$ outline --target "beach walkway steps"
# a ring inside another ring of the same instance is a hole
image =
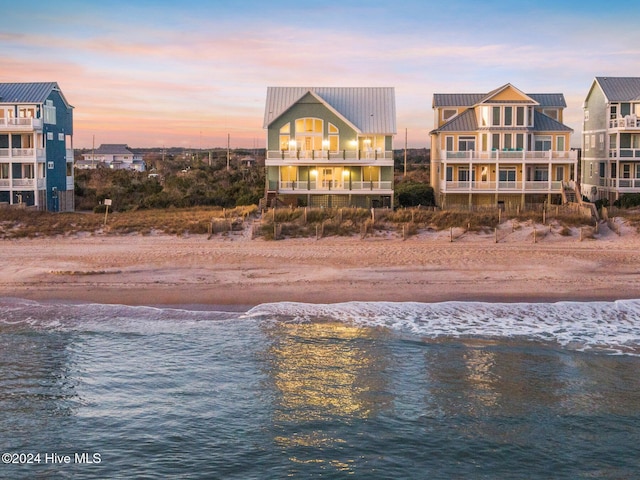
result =
[[[569,186],[565,186],[563,189],[563,199],[565,204],[570,203],[578,203],[578,196],[573,188]]]
[[[275,191],[267,191],[266,196],[260,199],[259,202],[259,209],[262,210],[275,207],[277,198],[277,192]]]

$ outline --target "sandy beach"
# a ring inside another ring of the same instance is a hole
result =
[[[454,232],[455,241],[451,242],[451,231],[424,233],[404,239],[392,237],[297,239],[275,241],[253,240],[243,234],[227,237],[148,235],[83,235],[1,241],[2,248],[0,296],[49,301],[72,301],[137,305],[208,305],[249,306],[267,302],[291,301],[317,303],[356,301],[403,301],[430,302],[455,300],[466,301],[583,301],[640,298],[640,236],[633,228],[622,225],[620,237],[604,226],[594,238],[580,240],[578,230],[567,236],[540,225],[536,226],[536,244],[533,240],[533,225],[513,230],[503,224],[495,241],[495,234]]]

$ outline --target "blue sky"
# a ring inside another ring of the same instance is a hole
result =
[[[398,135],[394,147],[402,148],[406,128],[410,147],[428,147],[428,133],[433,126],[432,93],[487,92],[508,82],[528,93],[562,92],[566,98],[565,122],[580,134],[581,105],[594,76],[640,76],[640,5],[635,1],[602,2],[586,1],[407,1],[401,2],[330,0],[321,2],[281,1],[121,1],[99,2],[91,0],[54,2],[25,0],[19,3],[0,0],[3,20],[0,27],[1,82],[57,81],[75,109],[74,147],[90,147],[94,136],[96,143],[126,143],[133,147],[174,146],[201,148],[224,146],[230,133],[232,147],[264,147],[265,131],[261,128],[267,86],[393,86],[396,90]],[[575,134],[574,146],[579,146],[579,136]]]

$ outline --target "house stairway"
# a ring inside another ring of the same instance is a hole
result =
[[[275,191],[267,191],[266,196],[260,199],[259,206],[260,210],[264,209],[273,208],[276,206],[277,202],[277,192]]]

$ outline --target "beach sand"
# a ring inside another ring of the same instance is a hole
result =
[[[213,305],[235,307],[282,301],[329,303],[353,301],[414,301],[418,302],[467,301],[513,302],[522,301],[583,301],[640,298],[640,235],[633,228],[622,225],[620,237],[603,225],[595,238],[581,240],[577,228],[568,237],[541,225],[536,226],[536,244],[533,240],[533,225],[523,226],[514,231],[504,223],[495,242],[495,233],[466,233],[454,230],[454,242],[450,241],[451,232],[424,232],[404,240],[395,236],[278,240],[250,239],[247,233],[227,237],[148,235],[78,235],[66,237],[2,240],[0,296],[47,301],[65,301],[146,305]]]

